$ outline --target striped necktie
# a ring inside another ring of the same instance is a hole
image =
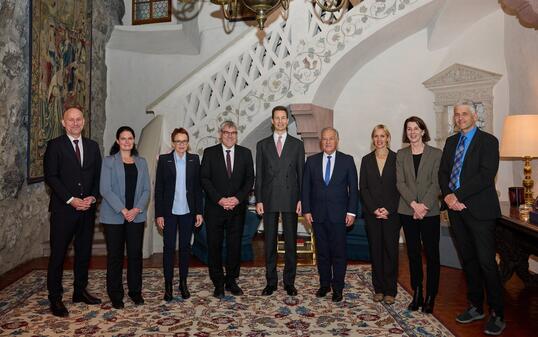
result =
[[[459,186],[459,180],[461,171],[463,164],[465,149],[466,136],[462,134],[460,138],[460,141],[456,150],[455,156],[449,183],[449,187],[452,191],[456,190]]]

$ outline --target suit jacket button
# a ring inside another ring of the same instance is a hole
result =
[[[82,184],[80,182],[76,185],[81,186]]]

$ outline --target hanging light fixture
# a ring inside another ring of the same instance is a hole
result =
[[[245,15],[245,9],[254,13],[260,31],[264,29],[265,23],[269,14],[279,6],[287,13],[290,0],[211,0],[212,3],[221,6],[224,19],[231,22],[251,20],[253,16]],[[314,7],[316,7],[316,14],[324,23],[329,24],[338,22],[349,6],[349,0],[311,0]],[[328,13],[329,19],[324,15]],[[356,2],[362,2],[360,0]]]

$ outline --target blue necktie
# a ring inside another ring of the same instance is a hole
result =
[[[459,178],[463,164],[464,155],[465,149],[466,136],[462,134],[455,154],[454,161],[451,174],[450,176],[449,187],[452,191],[456,190],[459,186]]]
[[[331,157],[333,156],[327,156],[326,170],[325,171],[324,181],[327,186],[329,185],[330,178],[331,176],[330,172],[331,166]]]

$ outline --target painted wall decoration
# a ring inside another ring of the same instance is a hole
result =
[[[33,0],[31,4],[31,80],[30,102],[28,158],[28,183],[37,182],[43,180],[43,158],[46,147],[47,141],[60,135],[64,132],[61,124],[62,114],[67,107],[77,106],[85,113],[85,135],[89,136],[90,116],[91,35],[92,27],[92,13],[90,0]]]

